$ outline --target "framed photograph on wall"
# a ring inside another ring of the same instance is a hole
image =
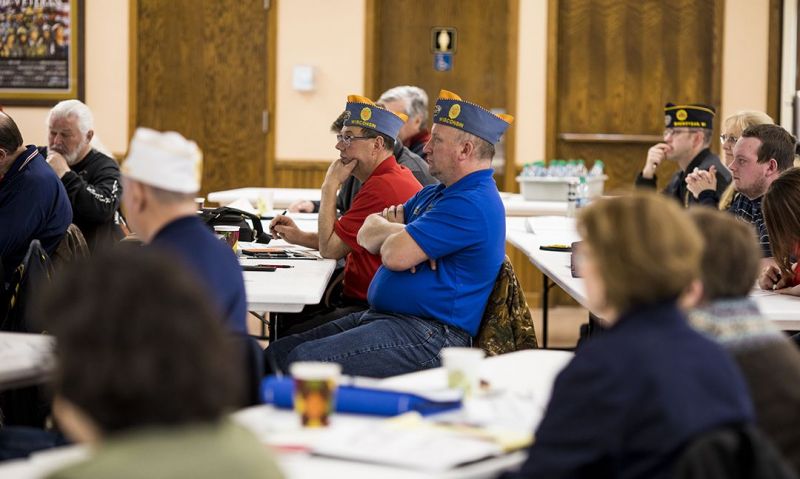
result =
[[[0,105],[24,105],[43,106],[52,105],[62,100],[75,98],[83,100],[83,47],[84,41],[83,0],[0,0]]]

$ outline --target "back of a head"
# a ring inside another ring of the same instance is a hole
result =
[[[796,141],[795,137],[781,126],[772,124],[761,124],[748,127],[742,133],[742,138],[758,138],[762,143],[758,151],[758,162],[763,163],[772,158],[776,159],[778,171],[784,171],[792,167],[794,161],[796,149]]]
[[[790,257],[796,254],[796,249],[800,239],[800,168],[791,168],[783,173],[770,184],[762,202],[762,210],[770,240],[770,245],[776,260],[786,274],[791,271]]]
[[[595,201],[580,213],[577,224],[580,235],[591,249],[606,288],[606,298],[609,304],[622,314],[631,309],[670,300],[676,300],[692,281],[699,278],[699,270],[702,251],[702,238],[693,223],[675,201],[654,193],[637,193],[633,195]]]
[[[202,288],[171,258],[152,250],[137,248],[117,248],[63,270],[43,296],[34,314],[35,320],[47,325],[56,338],[58,367],[55,387],[58,394],[83,410],[106,435],[147,426],[168,426],[215,421],[241,400],[243,381],[235,351]]]
[[[383,93],[377,101],[377,103],[384,104],[389,102],[400,101],[405,104],[405,112],[410,118],[419,117],[421,120],[421,126],[425,127],[428,117],[428,95],[424,90],[418,87],[409,85],[404,85],[391,88]]]
[[[704,247],[701,263],[701,277],[703,284],[704,300],[709,301],[746,297],[758,276],[761,254],[758,243],[751,225],[737,220],[728,213],[705,208],[697,208],[690,211],[691,217],[703,237]]]
[[[4,113],[0,112],[0,148],[8,153],[14,153],[19,147],[23,145],[23,140],[20,132],[15,122],[11,117]]]
[[[124,177],[137,181],[150,187],[162,196],[164,201],[192,201],[193,196],[200,190],[203,165],[203,154],[195,142],[186,139],[179,133],[173,131],[161,132],[140,126],[135,132],[130,144],[127,158],[120,168]]]

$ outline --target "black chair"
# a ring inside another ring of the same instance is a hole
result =
[[[20,265],[15,269],[10,278],[5,313],[0,330],[10,332],[43,332],[42,326],[29,324],[27,309],[38,291],[51,280],[53,270],[50,258],[38,240],[33,240]],[[25,426],[36,428],[43,428],[50,413],[51,400],[44,386],[31,386],[22,388],[13,389],[0,393],[0,409],[2,413],[4,425]]]
[[[39,240],[33,240],[30,245],[21,263],[14,271],[9,279],[8,288],[6,294],[7,299],[4,316],[0,327],[0,331],[15,332],[42,332],[42,329],[34,325],[28,324],[26,310],[31,298],[37,291],[41,291],[41,286],[48,283],[52,277],[53,269],[51,261],[47,253],[42,247]]]
[[[769,440],[753,425],[732,425],[710,431],[696,438],[685,447],[678,457],[673,474],[673,479],[748,479],[752,478],[767,479],[796,479],[797,475]]]

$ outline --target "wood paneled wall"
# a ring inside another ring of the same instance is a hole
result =
[[[282,160],[275,163],[275,181],[272,186],[280,188],[320,188],[330,165],[329,161]]]
[[[663,106],[667,101],[704,103],[719,107],[721,99],[721,63],[723,0],[669,0],[550,0],[548,72],[547,153],[548,158],[584,158],[590,166],[597,157],[605,162],[609,178],[606,191],[631,188],[634,178],[643,166],[648,148],[658,141],[664,128]],[[659,169],[659,182],[664,185],[677,166],[673,164]],[[718,151],[718,142],[712,140],[712,148]]]
[[[431,111],[441,88],[450,90],[469,100],[488,108],[501,108],[513,115],[516,98],[518,0],[488,0],[474,1],[452,0],[367,0],[367,47],[365,71],[367,96],[377,97],[385,90],[394,86],[409,84],[419,86],[429,94]],[[452,70],[447,72],[435,71],[431,48],[431,31],[433,27],[452,27],[457,29],[457,45]],[[505,163],[513,170],[515,129],[512,125],[505,138]],[[514,179],[503,170],[496,175],[500,189],[513,185]]]
[[[270,32],[270,14],[261,0],[238,0],[234,2],[222,2],[215,0],[137,0],[135,18],[136,32],[134,50],[136,59],[134,125],[176,131],[197,142],[204,154],[202,193],[254,184],[265,184],[268,180],[267,163],[268,137],[262,126],[262,112],[269,108],[268,96],[269,62],[268,40]]]

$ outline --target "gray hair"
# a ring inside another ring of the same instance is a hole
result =
[[[92,113],[88,106],[78,100],[73,99],[62,101],[55,105],[50,111],[46,120],[48,129],[53,119],[67,118],[73,115],[77,120],[77,124],[81,134],[85,136],[89,131],[94,129],[94,121]]]
[[[405,85],[391,88],[383,93],[377,102],[382,103],[397,101],[402,101],[405,106],[405,111],[410,118],[416,117],[420,117],[422,126],[425,126],[428,118],[428,97],[425,91],[415,86]]]

